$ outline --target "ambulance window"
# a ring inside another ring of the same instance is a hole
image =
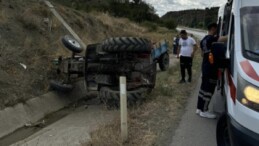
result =
[[[242,52],[245,58],[258,62],[259,62],[259,40],[258,42],[259,36],[259,6],[255,6],[251,7],[247,7],[241,8],[240,12],[241,28],[242,47]]]
[[[223,23],[224,23],[222,28],[223,30],[223,35],[224,35],[228,34],[229,25],[229,21],[231,20],[227,19],[228,17],[229,16],[224,16],[224,20]]]
[[[229,25],[231,14],[232,5],[229,5],[225,7],[224,15],[223,19],[224,17],[223,22],[223,28],[222,26],[223,31],[222,29],[223,34],[222,35],[224,36],[228,34],[229,30]]]
[[[230,38],[229,47],[230,57],[231,63],[230,68],[231,66],[230,71],[230,72],[233,76],[234,70],[234,52],[235,48],[234,50],[235,46],[234,35],[235,34],[234,29],[235,31],[234,26],[234,15],[232,15],[232,19],[230,31]]]
[[[220,16],[218,23],[217,35],[220,36],[220,34],[222,26],[222,22],[220,21],[222,21]]]

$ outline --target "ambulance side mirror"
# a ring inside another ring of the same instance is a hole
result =
[[[212,52],[214,59],[215,65],[219,68],[228,68],[229,66],[229,59],[227,59],[226,55],[227,49],[226,45],[222,42],[216,42],[212,44],[211,52]]]

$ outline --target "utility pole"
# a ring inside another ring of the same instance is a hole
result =
[[[48,6],[50,10],[62,24],[69,32],[74,38],[75,39],[76,39],[83,48],[84,49],[86,49],[86,45],[74,31],[66,22],[61,16],[55,9],[53,5],[47,0],[44,0],[44,3]]]

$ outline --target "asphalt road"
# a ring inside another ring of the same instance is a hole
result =
[[[202,118],[199,116],[195,114],[197,101],[198,97],[199,87],[200,89],[201,80],[199,80],[195,90],[187,104],[186,111],[182,117],[179,127],[176,130],[172,140],[171,146],[216,146],[216,129],[217,119],[210,119]],[[212,98],[212,99],[211,103],[209,107],[210,111],[221,112],[223,108],[220,105],[218,101],[221,101],[222,97],[217,90]],[[191,33],[197,37],[199,39],[201,39],[207,34],[203,31],[191,30],[184,28],[177,28],[177,30],[186,29],[188,33]]]
[[[192,34],[200,40],[206,35],[206,31],[202,30],[195,29],[191,29],[183,27],[178,27],[177,30],[179,31],[184,29],[188,32],[186,33]]]
[[[202,118],[199,116],[195,114],[198,95],[200,85],[201,81],[199,79],[199,81],[194,92],[187,105],[186,110],[186,111],[182,117],[179,127],[176,129],[175,134],[173,137],[171,146],[216,146],[216,126],[217,120],[215,119],[210,119]],[[210,106],[210,110],[213,110],[213,101],[212,101]],[[217,92],[217,94],[213,98],[215,101],[215,98],[220,97]]]

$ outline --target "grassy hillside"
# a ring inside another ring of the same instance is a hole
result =
[[[187,27],[198,28],[206,28],[206,27],[209,23],[216,22],[217,22],[218,9],[219,9],[218,7],[214,7],[212,8],[200,9],[196,9],[180,11],[172,11],[167,13],[163,16],[162,17],[163,20],[173,20],[179,24],[177,25],[189,26]]]
[[[145,26],[149,27],[149,28],[154,30],[155,28],[155,31],[158,26],[166,27],[173,30],[175,29],[177,25],[176,25],[175,21],[167,20],[165,20],[165,21],[158,16],[154,7],[147,2],[149,1],[141,0],[51,0],[54,2],[77,10],[81,10],[87,12],[97,11],[107,13],[115,17],[120,17],[127,18],[135,22],[140,23]]]
[[[107,12],[112,15],[116,17],[125,17],[130,19],[131,20],[138,22],[149,21],[156,22],[160,21],[158,16],[155,12],[155,10],[152,5],[148,4],[146,1],[142,0],[135,0],[131,1],[127,0],[51,0],[54,2],[73,8],[77,10],[82,10],[87,12],[96,11],[103,12]]]
[[[19,102],[23,102],[33,97],[41,95],[49,91],[48,81],[55,76],[52,64],[52,60],[61,55],[67,55],[70,53],[62,46],[60,38],[68,33],[55,17],[50,12],[45,5],[37,0],[0,0],[0,73],[0,109],[14,105]],[[125,18],[116,18],[104,13],[95,12],[87,13],[84,11],[80,11],[54,3],[56,8],[64,18],[78,34],[86,44],[97,43],[109,37],[120,36],[133,36],[146,37],[155,42],[166,38],[171,40],[172,32],[164,28],[160,28],[155,32],[151,32],[146,28],[139,25]],[[23,68],[21,64],[25,64],[27,68]]]

